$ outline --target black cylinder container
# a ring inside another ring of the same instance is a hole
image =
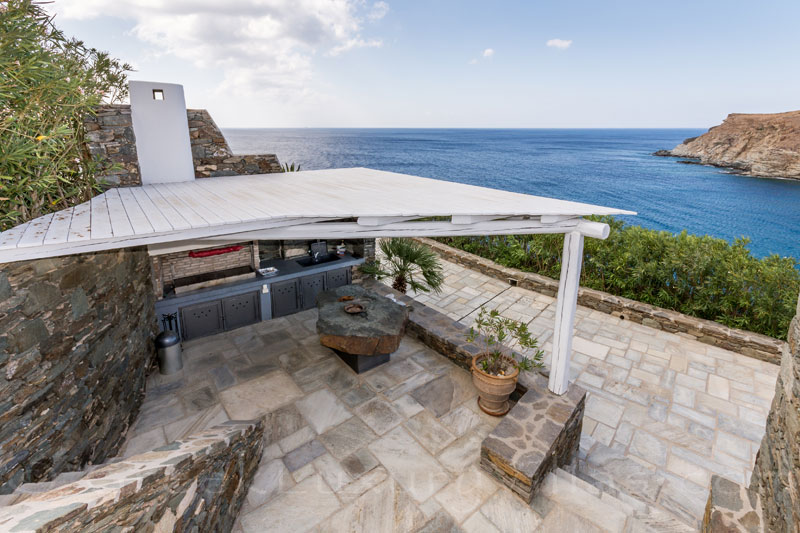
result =
[[[155,338],[155,345],[158,353],[159,373],[166,375],[174,373],[182,369],[182,352],[180,344],[180,340],[176,333],[169,331],[163,331]]]

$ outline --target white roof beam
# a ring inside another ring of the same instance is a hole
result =
[[[535,234],[551,234],[575,232],[585,236],[602,239],[608,238],[609,225],[578,219],[573,222],[547,225],[535,220],[489,221],[468,225],[455,225],[450,222],[438,221],[412,222],[403,222],[373,227],[367,227],[351,222],[333,222],[302,224],[280,228],[257,230],[209,237],[203,240],[210,241],[303,239],[331,239],[398,237],[428,237],[478,235]]]
[[[574,215],[541,215],[540,220],[543,224],[553,224],[561,222],[568,220],[579,218]]]
[[[394,223],[412,220],[420,217],[412,216],[399,216],[395,217],[389,216],[362,216],[357,219],[357,224],[364,226],[381,226]]]
[[[451,220],[452,224],[459,225],[474,224],[478,222],[488,221],[493,220],[500,219],[506,217],[503,215],[452,215]]]

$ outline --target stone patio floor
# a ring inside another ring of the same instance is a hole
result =
[[[620,467],[618,474],[629,492],[661,492],[652,497],[672,513],[702,517],[711,474],[717,474],[741,484],[748,483],[754,460],[762,438],[779,368],[771,364],[579,306],[577,313],[570,378],[589,391],[583,426],[581,454],[586,464],[599,464],[620,453],[653,473],[654,477],[631,480],[629,470]],[[498,309],[502,315],[527,323],[546,353],[545,366],[549,366],[556,299],[529,290],[521,289],[448,261],[442,261],[446,278],[441,294],[411,294],[415,299],[467,325],[471,325],[480,306]],[[606,464],[607,474],[614,475],[613,465]]]
[[[479,412],[469,373],[407,336],[389,363],[358,376],[331,351],[321,346],[315,332],[316,310],[185,343],[183,371],[169,376],[153,375],[149,380],[146,401],[122,456],[137,454],[228,419],[266,417],[265,451],[234,532],[361,531],[365,532],[402,531],[534,531],[547,525],[544,518],[478,468],[480,442],[500,420]]]
[[[583,308],[578,310],[572,372],[575,379],[589,391],[579,465],[570,469],[580,476],[582,463],[585,482],[558,469],[529,506],[478,468],[480,443],[499,421],[480,412],[469,373],[407,336],[389,364],[357,376],[329,350],[320,346],[315,330],[315,310],[184,343],[184,371],[170,376],[153,375],[149,379],[146,399],[122,456],[128,456],[148,450],[226,420],[266,417],[265,452],[234,531],[338,532],[429,531],[434,532],[641,531],[641,522],[632,522],[626,514],[643,499],[692,525],[702,516],[711,472],[741,482],[748,478],[763,431],[778,367]],[[505,284],[451,263],[445,263],[446,283],[440,296],[416,295],[418,300],[468,324],[481,304],[498,308],[504,315],[528,322],[549,352],[555,300]]]

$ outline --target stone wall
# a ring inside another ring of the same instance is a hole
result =
[[[192,153],[194,161],[196,178],[274,173],[283,171],[275,154],[247,155],[234,155],[222,133],[206,110],[189,109],[187,113]]]
[[[262,453],[264,428],[262,421],[239,422],[231,421],[152,451],[97,469],[78,481],[47,492],[37,494],[11,506],[0,509],[0,531],[51,531],[83,533],[114,531],[170,531],[230,532],[257,468]]]
[[[766,526],[769,531],[800,531],[800,299],[798,299],[797,315],[790,324],[788,343],[783,354],[780,373],[776,385],[776,392],[767,421],[765,435],[758,453],[749,490],[756,492],[761,498]]]
[[[86,147],[90,154],[96,158],[101,167],[98,178],[111,186],[137,186],[142,184],[129,105],[99,105],[95,116],[87,116],[84,121],[86,132]],[[206,110],[189,109],[187,113],[192,154],[197,178],[281,172],[280,164],[275,154],[245,155],[234,155],[222,133]]]
[[[800,296],[796,315],[790,325],[787,342],[782,353],[780,372],[776,383],[775,394],[767,420],[765,434],[758,452],[749,487],[745,487],[718,476],[712,476],[710,492],[703,523],[703,532],[726,533],[762,531],[777,532],[800,532]]]
[[[117,105],[107,104],[99,106],[96,110],[96,115],[86,117],[84,121],[86,132],[86,148],[99,164],[101,168],[96,178],[112,186],[134,186],[141,185],[141,179],[131,115],[130,105]]]
[[[154,358],[153,337],[156,329],[149,257],[143,248],[138,248],[38,260],[0,264],[0,494],[8,493],[21,483],[49,480],[60,472],[79,470],[87,463],[99,463],[116,454],[137,414],[144,394],[145,375]]]
[[[728,327],[713,321],[693,317],[674,311],[665,309],[581,286],[578,297],[578,304],[628,320],[672,333],[681,334],[707,344],[779,365],[784,342],[764,335]],[[553,297],[557,296],[559,281],[548,277],[498,265],[492,261],[430,239],[417,239],[428,245],[442,257],[510,284]]]

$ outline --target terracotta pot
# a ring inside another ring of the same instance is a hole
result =
[[[508,376],[494,376],[483,371],[477,364],[479,360],[485,357],[483,354],[473,357],[471,365],[473,383],[479,393],[478,404],[481,409],[486,413],[495,416],[501,416],[506,414],[510,410],[510,405],[508,399],[511,393],[515,390],[519,371],[515,366],[509,365],[513,370]],[[507,361],[511,361],[511,359],[505,356],[500,356]]]

